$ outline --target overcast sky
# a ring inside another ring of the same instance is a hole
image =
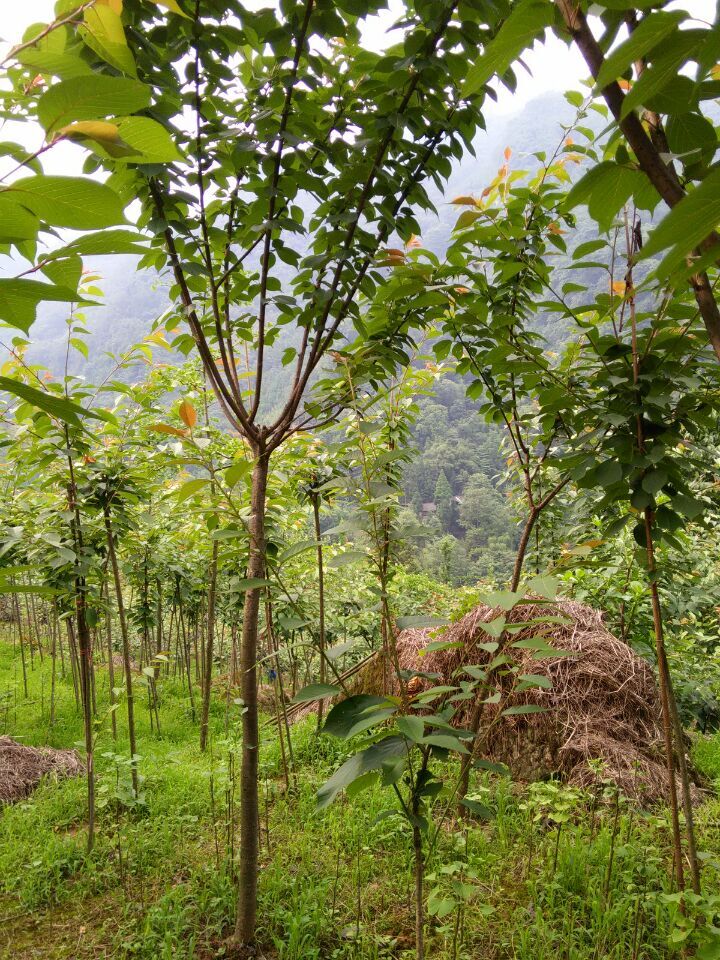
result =
[[[488,113],[499,111],[506,113],[520,109],[527,101],[550,90],[566,90],[575,87],[586,74],[583,62],[575,50],[571,50],[552,35],[543,45],[538,44],[527,60],[532,72],[532,77],[521,70],[519,89],[513,98],[506,92],[501,94],[499,105],[488,108]],[[17,43],[27,27],[36,22],[49,22],[52,18],[55,0],[0,0],[0,37],[4,42],[0,43],[0,51],[9,43]],[[365,41],[368,45],[379,49],[393,41],[392,35],[385,35],[386,25],[396,17],[395,15],[372,18],[365,31]],[[400,0],[391,0],[391,9],[398,14],[402,8]],[[271,0],[248,4],[255,6],[271,6]],[[713,0],[700,0],[710,8]]]
[[[489,117],[500,114],[508,115],[520,111],[529,101],[550,91],[565,91],[578,88],[587,73],[584,62],[574,46],[569,47],[548,31],[544,42],[535,44],[534,48],[524,58],[528,71],[518,66],[518,89],[511,95],[503,86],[498,86],[498,102],[487,99],[484,113]],[[37,22],[46,23],[52,19],[55,0],[0,0],[0,57],[8,46],[18,42],[29,25]],[[390,11],[369,20],[365,27],[364,41],[369,46],[379,50],[395,40],[387,30],[402,10],[402,0],[390,0]],[[46,172],[68,172],[84,159],[84,151],[72,144],[62,143],[45,159]],[[714,0],[671,0],[670,6],[689,10],[696,17],[708,21],[714,19]],[[27,128],[7,129],[17,126],[13,124],[5,127],[5,135],[21,141],[30,149],[37,149],[42,145],[43,135],[41,130],[29,132]],[[271,5],[273,0],[247,0],[248,6],[261,7]]]

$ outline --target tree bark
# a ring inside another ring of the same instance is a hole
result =
[[[249,946],[254,944],[256,923],[259,841],[258,755],[259,749],[257,691],[257,653],[259,609],[262,587],[250,586],[245,594],[240,655],[241,689],[244,708],[242,721],[243,729],[243,744],[241,774],[241,792],[240,843],[238,879],[238,905],[234,940],[240,945]],[[255,462],[252,479],[251,515],[249,521],[249,555],[247,572],[249,579],[263,579],[265,572],[265,518],[269,455],[263,447],[254,447]]]
[[[106,506],[104,513],[104,519],[109,556],[112,567],[123,649],[123,658],[126,692],[128,723],[128,732],[132,764],[131,769],[132,784],[134,795],[138,796],[138,775],[134,759],[137,753],[136,746],[132,675],[129,638],[122,594],[122,586],[114,543],[113,534],[109,511]]]
[[[618,82],[614,81],[602,90],[602,95],[626,140],[635,154],[639,165],[666,204],[671,208],[681,201],[686,194],[674,171],[664,160],[636,113],[631,110],[623,117],[622,113],[625,96]],[[596,79],[605,61],[605,56],[576,0],[555,0],[562,15],[569,33],[583,56],[592,76]],[[720,361],[720,313],[713,289],[706,272],[702,271],[691,276],[690,283],[711,344],[716,356]],[[713,233],[704,239],[688,261],[717,247],[719,237]]]
[[[321,537],[319,506],[319,497],[316,492],[312,497],[313,516],[316,545],[318,581],[319,627],[318,639],[320,656],[319,673],[319,683],[323,685],[326,681],[325,646],[325,607],[323,551]],[[324,705],[324,699],[320,697],[318,701],[317,720],[317,730],[319,731],[322,725]],[[280,669],[278,657],[276,669]]]
[[[216,597],[218,558],[218,541],[213,541],[207,604],[207,641],[205,647],[205,663],[203,683],[203,696],[200,735],[200,751],[205,751],[207,744],[209,720],[209,713],[212,689],[212,673],[214,649]]]

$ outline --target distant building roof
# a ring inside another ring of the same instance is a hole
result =
[[[436,504],[433,502],[426,502],[422,504],[422,511],[426,513],[431,513],[436,512],[437,508]]]

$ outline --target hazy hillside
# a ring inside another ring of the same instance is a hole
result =
[[[153,320],[169,306],[165,291],[168,284],[151,272],[136,273],[134,257],[128,256],[88,258],[85,266],[102,276],[98,284],[104,292],[104,305],[87,310],[87,324],[93,338],[89,361],[85,362],[77,352],[71,359],[70,370],[93,379],[103,376],[112,364],[106,353],[119,353],[148,333]],[[494,117],[489,122],[489,131],[475,139],[476,156],[466,156],[456,168],[448,184],[446,196],[481,192],[503,161],[503,152],[508,145],[513,149],[513,165],[521,166],[523,157],[539,150],[554,150],[562,136],[561,124],[571,122],[574,111],[560,94],[550,94],[529,103],[519,114]],[[48,366],[55,373],[61,373],[65,362],[65,308],[63,304],[43,303],[31,332],[33,343],[30,353],[31,358]],[[445,248],[458,212],[432,184],[429,192],[437,208],[437,216],[425,214],[420,217],[425,244],[438,254]]]

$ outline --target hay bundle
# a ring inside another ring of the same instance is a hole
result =
[[[57,778],[80,775],[83,771],[84,767],[77,753],[73,750],[60,750],[49,748],[35,748],[23,745],[6,736],[0,736],[0,805],[16,802],[28,796],[38,785],[44,776],[53,773]]]
[[[600,759],[604,764],[601,776],[615,782],[626,796],[645,802],[661,802],[667,800],[667,774],[664,766],[660,700],[652,670],[645,661],[607,631],[597,610],[571,600],[554,603],[524,603],[505,614],[508,626],[553,617],[562,621],[524,626],[510,638],[510,643],[541,636],[550,644],[573,655],[535,659],[533,649],[506,648],[521,674],[545,675],[553,685],[548,689],[506,690],[501,706],[485,705],[481,729],[488,731],[478,754],[494,762],[505,763],[516,780],[535,780],[558,774],[565,781],[587,788],[598,780],[587,762]],[[413,629],[402,631],[397,638],[398,657],[402,669],[439,675],[437,679],[423,681],[424,686],[458,683],[457,668],[465,664],[486,664],[492,656],[477,645],[491,640],[481,626],[501,615],[501,611],[480,605],[458,622],[441,631]],[[378,656],[360,674],[351,692],[400,693],[399,684]],[[528,704],[544,707],[548,712],[497,717],[499,709]],[[475,705],[473,700],[461,702],[455,718],[458,725],[467,725]],[[452,642],[459,647],[420,654],[432,638]]]

